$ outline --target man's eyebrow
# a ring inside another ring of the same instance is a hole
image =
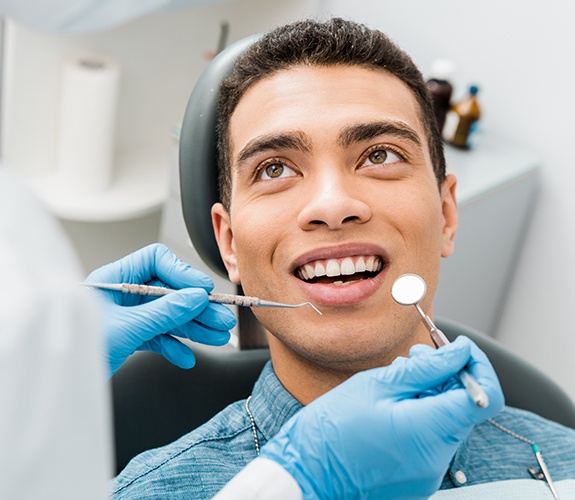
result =
[[[337,143],[343,147],[348,147],[354,143],[366,141],[382,135],[393,136],[410,141],[419,148],[422,148],[422,143],[420,138],[414,129],[401,122],[387,121],[378,121],[354,125],[344,128],[339,134]]]
[[[298,150],[308,152],[311,150],[311,142],[308,136],[302,132],[290,132],[273,134],[268,134],[257,137],[248,142],[237,155],[236,164],[240,165],[256,154],[267,151],[280,150]]]

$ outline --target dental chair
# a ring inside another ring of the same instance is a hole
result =
[[[201,346],[194,350],[198,362],[192,370],[180,370],[158,355],[148,352],[138,352],[129,359],[112,378],[112,385],[117,472],[121,471],[130,459],[142,451],[167,444],[204,423],[230,403],[247,397],[269,356],[263,328],[248,308],[239,308],[240,350],[208,348]],[[200,257],[218,274],[227,276],[212,230],[210,208],[218,199],[217,186],[216,115],[217,89],[221,80],[230,70],[234,60],[256,37],[251,37],[229,47],[214,59],[195,86],[189,101],[182,126],[180,146],[180,178],[183,213],[188,233]],[[461,334],[470,337],[488,355],[499,377],[508,405],[528,410],[575,429],[575,406],[563,390],[548,377],[495,340],[475,330],[446,319],[436,318],[436,323],[451,341]]]

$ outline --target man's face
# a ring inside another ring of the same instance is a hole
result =
[[[398,306],[389,294],[393,281],[403,273],[417,273],[427,281],[428,293],[421,307],[429,313],[438,278],[440,257],[451,254],[457,219],[454,195],[455,180],[449,175],[440,192],[433,170],[416,100],[404,82],[385,72],[353,66],[311,67],[299,66],[276,73],[256,83],[242,97],[230,120],[232,191],[230,214],[219,203],[213,207],[213,220],[220,250],[232,281],[241,284],[246,294],[269,300],[294,304],[310,301],[323,312],[322,317],[308,307],[297,309],[256,309],[255,314],[276,339],[271,338],[272,354],[280,349],[330,369],[356,370],[389,363],[398,355],[405,355],[412,344],[430,341],[414,308]]]

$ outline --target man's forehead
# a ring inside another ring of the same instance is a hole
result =
[[[236,108],[245,100],[255,94],[259,97],[264,90],[269,91],[270,87],[281,88],[277,97],[282,93],[294,89],[301,91],[300,86],[310,87],[310,80],[319,81],[323,79],[335,86],[345,86],[347,81],[356,85],[360,82],[379,90],[387,89],[391,92],[402,92],[402,99],[416,105],[416,99],[408,85],[399,78],[383,68],[349,64],[319,65],[307,65],[299,64],[277,70],[268,75],[259,78],[245,90],[239,99]],[[355,94],[348,94],[349,99]]]
[[[411,131],[415,142],[426,143],[425,128],[422,123],[420,107],[411,89],[403,82],[383,69],[346,65],[329,66],[296,66],[281,70],[256,82],[244,93],[232,115],[230,122],[230,148],[236,158],[239,151],[255,138],[287,131],[293,134],[299,132],[304,133],[315,126],[328,128],[333,138],[341,144],[349,141],[359,126],[374,127],[383,130],[382,122],[396,123],[401,128]]]

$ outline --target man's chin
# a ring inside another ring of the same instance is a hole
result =
[[[276,337],[279,349],[290,352],[291,356],[302,363],[321,371],[331,371],[352,374],[361,371],[390,364],[399,354],[399,346],[395,345],[381,346],[375,346],[373,341],[360,342],[356,341],[349,341],[349,337],[339,340],[332,338],[327,341],[321,342],[315,337],[313,342],[307,341],[282,340]],[[272,357],[276,349],[272,349]]]

